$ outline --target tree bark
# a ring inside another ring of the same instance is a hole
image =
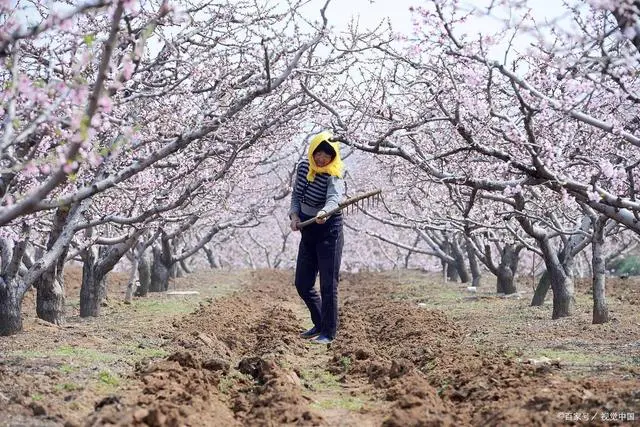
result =
[[[153,246],[153,262],[151,270],[151,279],[150,292],[162,292],[167,290],[171,272],[171,268],[173,264],[170,245],[167,236],[163,232],[161,240],[161,246]]]
[[[549,235],[540,228],[533,225],[528,219],[523,216],[518,216],[517,219],[525,231],[536,240],[541,250],[546,269],[550,277],[550,281],[553,292],[553,306],[552,319],[570,316],[572,314],[575,303],[574,294],[574,286],[570,263],[567,266],[567,261],[570,261],[571,257],[565,258],[565,266],[560,259],[557,252],[552,246]],[[576,255],[574,249],[581,245],[576,243],[574,246],[569,238],[570,242],[565,243],[565,250],[567,255]],[[517,209],[524,210],[525,201],[521,194],[516,194],[514,197]],[[583,217],[582,225],[584,226],[585,222]]]
[[[65,320],[64,303],[65,305],[65,296],[64,281],[62,271],[65,258],[61,258],[57,265],[52,266],[44,272],[42,277],[35,286],[37,290],[36,303],[36,309],[37,317],[45,321],[58,325],[64,324]]]
[[[544,303],[547,294],[551,284],[550,277],[546,269],[540,278],[535,290],[534,295],[532,299],[531,306],[542,306]]]
[[[138,258],[135,254],[135,251],[133,251],[132,264],[129,279],[127,283],[127,286],[124,300],[125,304],[130,304],[132,300],[136,282],[136,275],[138,268]]]
[[[130,236],[123,242],[106,248],[101,246],[96,252],[92,247],[82,253],[83,263],[83,275],[81,288],[80,311],[80,317],[97,317],[100,315],[101,305],[107,294],[106,279],[107,275],[127,251],[128,252],[145,230],[139,229]]]
[[[186,261],[187,260],[181,259],[180,262],[180,266],[182,270],[185,274],[190,274],[193,272]]]
[[[22,331],[22,318],[21,314],[22,298],[16,290],[16,286],[12,283],[6,283],[4,278],[0,277],[0,336],[7,336],[15,334]]]
[[[607,221],[607,217],[599,217],[593,224],[594,231],[592,241],[593,294],[593,311],[592,324],[601,324],[609,322],[609,315],[605,295],[605,258],[603,253],[604,237],[604,227]]]
[[[21,308],[23,299],[25,294],[30,287],[34,280],[26,280],[18,274],[26,252],[28,239],[30,234],[30,226],[25,223],[22,228],[20,240],[10,249],[8,244],[5,240],[2,245],[4,247],[3,251],[2,270],[0,274],[0,336],[7,336],[15,334],[22,330],[22,323]]]
[[[446,273],[447,279],[448,281],[457,282],[460,278],[458,272],[458,270],[455,263],[445,261],[446,263]]]
[[[37,292],[36,299],[36,309],[37,317],[48,322],[58,325],[64,324],[65,318],[64,308],[65,300],[65,295],[63,271],[65,261],[68,251],[68,244],[61,252],[58,258],[50,267],[45,270],[40,278],[34,282],[34,286]],[[54,219],[53,226],[48,238],[47,246],[47,250],[50,250],[58,239],[69,216],[70,208],[65,206],[57,209]]]
[[[575,304],[574,291],[574,286],[573,277],[567,274],[563,271],[559,271],[556,273],[551,273],[551,286],[553,290],[553,304],[552,319],[557,319],[563,317],[567,317],[573,314]]]
[[[454,240],[451,244],[451,253],[455,260],[455,267],[457,271],[459,279],[463,283],[469,283],[470,279],[469,273],[466,267],[465,259],[457,240]]]
[[[467,254],[472,277],[472,287],[479,287],[481,283],[481,273],[477,258],[474,250],[471,248],[469,243],[467,243]]]
[[[441,262],[443,266],[443,272],[447,281],[458,282],[459,278],[458,272],[455,263],[455,259],[453,259],[451,252],[451,243],[446,239],[439,243],[441,251],[447,256],[451,258],[449,259],[441,258]]]
[[[508,294],[512,294],[516,292],[516,289],[514,281],[517,269],[517,265],[519,260],[519,255],[520,249],[514,245],[509,244],[505,244],[501,255],[500,264],[498,265],[497,278],[497,293]]]
[[[93,248],[89,248],[82,254],[83,262],[83,268],[82,281],[80,295],[80,317],[98,317],[100,314],[100,308],[102,299],[106,292],[106,287],[105,276],[100,270],[100,268],[96,261],[97,257],[96,252]]]
[[[145,249],[143,252],[139,254],[138,269],[138,275],[140,284],[135,293],[136,296],[143,297],[147,295],[150,289],[151,279],[151,268],[147,259]]]
[[[205,246],[203,246],[203,249],[206,255],[207,260],[211,269],[216,269],[220,268],[220,266],[216,258],[215,257],[213,250],[208,248]]]

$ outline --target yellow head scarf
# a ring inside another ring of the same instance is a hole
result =
[[[339,142],[331,142],[328,140],[334,136],[328,131],[324,131],[312,137],[308,151],[309,169],[307,176],[308,181],[313,182],[317,173],[326,173],[333,176],[342,177],[344,166],[340,156],[339,146]],[[313,152],[323,141],[327,141],[332,146],[336,153],[335,158],[327,165],[323,167],[317,166],[313,158]]]

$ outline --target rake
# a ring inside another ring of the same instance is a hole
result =
[[[329,211],[323,215],[298,223],[298,229],[301,229],[308,225],[315,223],[317,218],[326,218],[346,208],[345,213],[347,213],[350,206],[352,214],[358,207],[358,203],[365,203],[367,207],[371,207],[375,203],[380,203],[382,190],[378,189],[360,195],[349,198],[340,203],[338,207]]]

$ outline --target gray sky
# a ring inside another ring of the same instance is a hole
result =
[[[336,29],[345,28],[352,17],[359,18],[361,25],[371,28],[375,26],[388,16],[391,20],[395,31],[400,31],[402,26],[405,32],[409,32],[411,28],[411,24],[409,7],[422,3],[422,0],[376,0],[372,1],[368,0],[333,0],[328,8],[327,14],[330,24],[335,25]],[[304,9],[309,11],[308,16],[310,17],[319,16],[319,10],[324,4],[326,0],[313,0]]]
[[[352,17],[359,19],[360,25],[371,28],[376,26],[386,18],[390,18],[394,31],[410,35],[413,31],[411,19],[412,13],[408,10],[412,6],[429,6],[432,2],[423,0],[333,0],[328,9],[327,14],[330,24],[339,30],[346,29],[347,25]],[[527,4],[536,20],[541,23],[547,20],[556,18],[565,11],[560,0],[527,0]],[[456,32],[465,32],[470,34],[487,33],[492,33],[505,23],[492,17],[476,18],[471,17],[464,25],[456,27]],[[311,0],[309,5],[305,7],[306,16],[311,20],[319,19],[319,10],[324,4],[326,0]],[[485,10],[491,0],[461,0],[459,4],[464,9],[480,8]],[[522,49],[535,40],[525,35],[521,35],[513,42],[516,47]],[[500,60],[504,53],[505,39],[504,46],[500,45],[490,51],[490,56]],[[509,15],[497,5],[491,14],[505,19]]]

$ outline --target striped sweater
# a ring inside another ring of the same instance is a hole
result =
[[[289,213],[289,218],[295,213],[299,215],[301,213],[310,216],[316,216],[320,210],[327,212],[338,207],[344,196],[344,180],[338,177],[323,173],[316,174],[314,181],[310,183],[307,179],[307,174],[309,170],[309,161],[305,159],[298,164],[293,188]]]

